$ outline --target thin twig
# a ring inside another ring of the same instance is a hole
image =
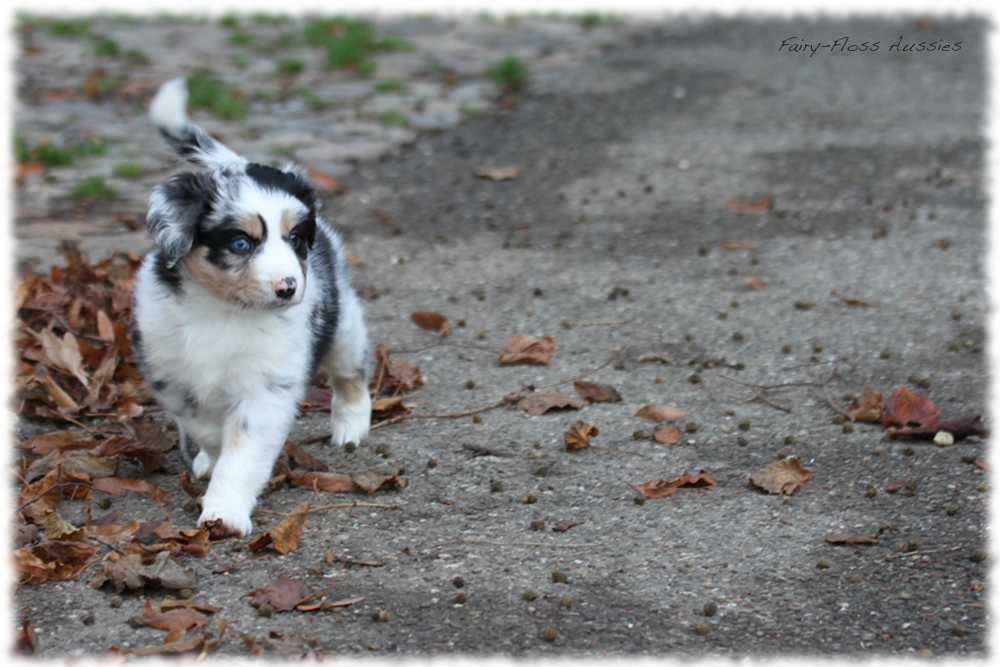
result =
[[[561,544],[540,542],[510,542],[465,538],[459,538],[460,542],[491,545],[498,546],[551,547],[558,548],[591,548],[601,546],[600,544],[592,543]]]
[[[438,347],[451,347],[472,349],[489,352],[499,355],[500,351],[494,348],[469,344],[449,342],[441,342],[410,350],[404,350],[390,349],[389,354],[414,354]]]
[[[218,568],[213,570],[213,574],[223,574],[231,571],[235,569],[244,567],[257,562],[272,555],[272,552],[268,552],[263,555],[253,559],[240,563],[235,563],[231,565]]]
[[[960,545],[955,547],[935,549],[919,551],[915,551],[886,556],[885,560],[889,561],[906,556],[910,556],[953,552],[965,548],[965,545]]]
[[[127,556],[127,553],[116,546],[102,539],[95,536],[89,536],[89,538],[118,553],[123,556]]]
[[[854,416],[839,407],[834,401],[829,391],[828,386],[829,382],[835,377],[837,369],[835,367],[832,373],[822,385],[823,391],[826,399],[828,403],[834,411],[853,422],[855,420]]]
[[[20,505],[13,510],[15,514],[30,505],[40,500],[44,497],[51,491],[58,488],[77,487],[88,488],[86,489],[94,490],[90,484],[82,482],[67,482],[63,483],[56,483],[34,498]]]
[[[535,389],[547,388],[569,383],[581,379],[598,371],[610,365],[627,347],[622,347],[615,351],[608,360],[597,367],[577,376],[556,382],[542,385],[534,386]]]
[[[311,507],[308,511],[309,514],[320,511],[329,509],[342,508],[367,507],[390,509],[402,509],[401,505],[391,505],[382,503],[360,502],[347,502],[345,503],[339,503],[331,504],[315,507]],[[255,508],[254,513],[274,514],[281,515],[287,515],[287,513],[279,511],[260,508]]]

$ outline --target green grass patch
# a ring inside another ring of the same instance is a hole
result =
[[[373,90],[377,93],[402,92],[407,91],[407,85],[402,81],[398,79],[386,79],[376,82],[373,86]]]
[[[201,70],[188,77],[189,97],[190,103],[193,107],[205,109],[222,119],[241,120],[247,115],[246,106],[236,87],[212,77],[205,70]]]
[[[523,89],[527,84],[530,77],[529,71],[527,65],[519,59],[513,56],[508,56],[489,68],[487,72],[488,76],[498,85],[510,91],[515,91]]]
[[[61,19],[51,19],[46,21],[47,26],[49,33],[56,36],[69,37],[78,37],[90,34],[92,24],[92,20],[88,18],[65,18]]]
[[[370,76],[375,70],[375,64],[371,57],[378,52],[413,49],[412,45],[397,36],[391,35],[377,35],[374,27],[370,21],[338,16],[327,18],[313,18],[308,21],[303,32],[307,45],[325,48],[327,65],[334,68],[352,68],[360,76]]]
[[[143,171],[141,166],[137,163],[121,163],[114,166],[113,175],[116,177],[126,179],[137,179],[141,177]]]
[[[233,31],[227,39],[227,44],[238,46],[251,46],[254,42],[254,35],[245,31],[237,29],[238,30]]]
[[[104,36],[95,36],[93,43],[95,54],[99,56],[115,57],[121,55],[121,48],[117,41],[111,38]]]
[[[31,147],[20,132],[15,132],[14,139],[14,148],[15,158],[18,163],[33,163],[51,167],[60,166],[69,166],[79,157],[104,154],[107,149],[107,143],[102,140],[97,140],[59,145],[46,140],[40,141]]]
[[[289,21],[289,15],[273,14],[259,12],[252,14],[251,18],[253,22],[259,25],[273,25],[285,23]]]
[[[224,28],[235,29],[239,27],[239,17],[234,14],[226,14],[219,19],[219,25]]]
[[[404,127],[409,125],[409,118],[405,113],[397,109],[390,109],[381,113],[379,117],[379,121],[382,125],[389,126],[400,126]]]
[[[306,68],[305,62],[299,59],[291,58],[285,58],[278,61],[276,65],[276,74],[281,75],[289,75],[289,76],[302,74]]]
[[[117,196],[116,192],[105,180],[102,176],[91,176],[78,182],[71,192],[71,196],[79,200],[96,201],[109,201],[114,200]]]

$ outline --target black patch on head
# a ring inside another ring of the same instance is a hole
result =
[[[311,217],[315,215],[317,207],[317,196],[314,188],[308,181],[298,173],[282,171],[274,168],[256,164],[249,164],[246,168],[247,175],[263,187],[288,193],[303,203],[308,209]]]
[[[171,267],[189,252],[196,240],[198,225],[213,211],[217,195],[216,186],[210,175],[202,173],[185,173],[176,176],[157,188],[166,205],[151,209],[147,217],[147,225],[162,253],[164,262]]]
[[[316,220],[314,214],[310,214],[307,218],[303,220],[290,231],[295,234],[297,238],[293,243],[291,240],[291,232],[289,236],[291,245],[297,257],[301,260],[305,260],[309,250],[313,247],[316,236]]]
[[[154,271],[159,282],[167,286],[173,294],[178,295],[183,294],[182,279],[179,266],[175,264],[169,265],[163,253],[157,250],[153,265]]]
[[[248,235],[235,220],[227,220],[223,226],[207,230],[203,230],[198,234],[197,245],[208,250],[206,258],[213,265],[221,269],[228,269],[246,262],[255,255],[266,237],[266,225],[264,225],[262,236],[258,238]],[[232,249],[231,244],[239,237],[246,238],[250,244],[251,248],[248,252],[240,253]]]

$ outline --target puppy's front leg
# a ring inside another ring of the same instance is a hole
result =
[[[295,402],[287,397],[270,396],[243,402],[226,420],[223,426],[221,452],[211,474],[211,480],[202,501],[203,510],[198,525],[221,520],[221,525],[212,530],[217,535],[236,535],[244,537],[251,533],[253,526],[251,515],[258,495],[263,489],[272,472],[273,466],[281,451],[297,409]]]

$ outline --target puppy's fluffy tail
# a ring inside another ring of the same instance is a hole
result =
[[[150,104],[149,117],[164,138],[181,157],[199,166],[214,169],[229,165],[246,163],[245,159],[239,156],[207,134],[204,130],[190,122],[186,113],[188,94],[186,79],[180,78],[166,82],[162,85]]]

